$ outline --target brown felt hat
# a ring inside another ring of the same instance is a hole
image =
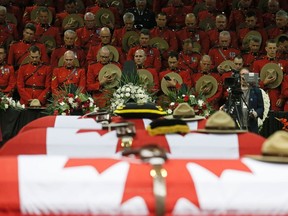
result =
[[[62,23],[62,27],[63,27],[68,23],[72,25],[72,29],[76,29],[84,26],[84,21],[82,17],[77,14],[71,14],[67,16],[66,16],[63,21]]]
[[[138,69],[137,71],[140,79],[140,83],[141,82],[145,84],[154,84],[154,81],[153,76],[151,72],[145,69]]]
[[[262,148],[262,155],[246,155],[249,157],[260,161],[278,163],[288,163],[288,132],[287,132],[283,130],[279,130],[281,131],[277,131],[267,138],[267,140],[263,143]]]
[[[197,115],[195,115],[195,112],[193,108],[187,103],[180,103],[174,110],[172,115],[165,116],[164,118],[169,119],[180,119],[184,121],[195,121],[204,119],[204,117]]]
[[[211,133],[226,134],[235,133],[239,133],[248,132],[245,130],[241,130],[237,129],[235,121],[234,121],[230,115],[223,111],[217,111],[209,117],[206,123],[205,128],[206,129],[198,129],[197,132]]]
[[[139,42],[139,34],[137,32],[133,31],[129,31],[125,33],[122,40],[122,47],[124,51],[128,52],[131,47]]]
[[[103,67],[102,68],[99,73],[98,79],[101,80],[102,80],[104,76],[113,76],[114,78],[114,79],[111,83],[107,84],[105,84],[104,88],[111,88],[115,87],[119,84],[121,77],[122,73],[120,68],[117,66],[113,64],[108,64]]]
[[[217,91],[218,87],[218,83],[216,79],[213,76],[209,75],[202,75],[197,81],[195,87],[197,93],[199,93],[203,88],[211,86],[211,89],[209,93],[204,96],[207,98],[209,98],[213,96]]]
[[[150,41],[149,39],[149,44],[151,47],[155,47],[159,49],[160,50],[166,51],[169,47],[169,45],[165,39],[159,37],[156,37],[152,38]]]
[[[182,78],[179,74],[174,72],[171,72],[167,74],[164,76],[168,76],[168,77],[176,79],[179,84],[181,85],[183,83],[183,79]],[[166,96],[167,94],[168,96],[169,92],[171,92],[167,86],[167,82],[164,77],[163,79],[162,77],[161,84],[161,89]]]
[[[39,6],[35,8],[31,11],[30,18],[32,21],[35,21],[38,15],[39,11],[39,10],[45,8],[45,9],[47,8],[43,6]],[[53,19],[53,16],[51,10],[48,9],[48,16],[49,24],[51,24]]]
[[[260,80],[263,81],[264,81],[267,76],[270,77],[276,77],[276,80],[272,83],[268,84],[267,87],[273,89],[273,88],[277,88],[281,83],[283,79],[283,72],[279,65],[275,63],[266,63],[262,68],[260,72]]]
[[[115,18],[113,12],[108,9],[102,8],[98,10],[95,14],[95,18],[96,26],[101,27],[108,26],[106,25],[110,23],[114,24],[115,22]]]

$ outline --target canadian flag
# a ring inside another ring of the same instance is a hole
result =
[[[99,159],[75,159],[62,156],[45,156],[0,157],[0,212],[21,215],[65,215],[69,214],[82,215],[155,215],[155,199],[153,193],[153,180],[150,175],[151,165],[141,162],[136,159],[121,159],[123,160],[105,158]],[[165,207],[167,215],[258,215],[288,215],[288,189],[287,185],[288,179],[288,164],[277,164],[261,162],[246,158],[240,160],[168,160],[163,166],[168,174],[166,178],[167,195],[165,201]]]
[[[21,130],[20,133],[25,132],[25,131],[37,128],[46,128],[50,127],[61,128],[66,128],[87,129],[94,129],[99,130],[103,129],[101,124],[96,122],[94,118],[83,118],[80,116],[46,116],[41,118],[40,118],[33,121],[24,126]],[[129,119],[128,121],[132,122],[134,123],[137,130],[139,130],[146,129],[148,125],[153,121],[149,119]],[[196,130],[200,128],[204,128],[206,120],[200,120],[202,121],[197,121],[189,122],[187,123],[191,131]],[[123,121],[124,119],[115,118],[114,120],[117,121]],[[113,122],[113,117],[112,120]]]

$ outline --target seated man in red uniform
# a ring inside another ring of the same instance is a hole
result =
[[[191,39],[185,39],[182,46],[183,48],[183,50],[179,52],[178,57],[178,65],[179,69],[184,70],[188,70],[190,73],[191,75],[195,71],[197,70],[201,57],[200,53],[199,53],[194,50],[193,43]]]
[[[283,10],[279,10],[276,14],[276,26],[272,27],[267,29],[268,37],[270,39],[276,39],[276,37],[282,34],[287,34],[288,32],[288,14],[287,12]]]
[[[0,46],[0,92],[1,92],[8,95],[8,96],[12,96],[12,94],[14,90],[16,84],[16,80],[13,67],[6,64],[5,59],[6,61],[6,51],[4,47],[2,46]]]
[[[213,96],[206,98],[208,102],[212,105],[215,110],[219,109],[219,101],[222,99],[223,95],[222,97],[223,88],[221,84],[222,83],[221,76],[217,73],[215,73],[211,71],[212,65],[212,61],[210,56],[208,55],[203,55],[200,61],[200,65],[199,69],[197,73],[193,74],[192,79],[192,85],[195,86],[196,86],[197,82],[201,77],[205,75],[214,77],[216,80],[218,84],[218,86],[217,90]],[[205,89],[201,89],[199,93],[198,91],[197,93],[203,95],[205,98],[205,95],[209,94],[212,89],[208,88],[203,88]]]
[[[178,67],[179,59],[178,54],[175,52],[170,52],[168,58],[168,65],[169,67],[165,70],[161,72],[160,71],[159,78],[160,82],[168,73],[174,72],[179,74],[182,78],[184,84],[190,89],[192,86],[191,74],[189,70],[182,69]],[[175,82],[177,82],[176,80],[172,80],[170,81],[166,81],[168,82],[170,87],[176,87],[174,88],[181,87]]]
[[[142,29],[140,33],[139,43],[140,44],[136,46],[131,48],[130,49],[127,55],[127,60],[133,60],[134,58],[135,52],[139,49],[143,49],[145,52],[146,56],[145,67],[147,68],[151,67],[156,69],[157,72],[159,72],[161,68],[161,61],[160,52],[157,48],[149,46],[150,34],[150,33],[148,29]]]
[[[13,39],[14,40],[18,40],[18,35],[17,26],[14,24],[7,21],[7,11],[6,7],[2,6],[0,6],[0,33],[1,31],[0,38],[0,46],[4,45],[6,49],[10,47],[9,46]]]
[[[178,39],[178,44],[181,45],[184,40],[189,38],[194,42],[192,43],[196,43],[200,44],[201,48],[200,52],[203,54],[207,54],[209,50],[210,46],[209,38],[208,37],[207,33],[202,30],[198,28],[197,24],[197,20],[196,16],[192,13],[188,13],[190,14],[187,14],[185,20],[185,24],[186,26],[184,27],[176,33],[177,41]]]
[[[134,61],[136,65],[137,70],[140,77],[141,77],[141,70],[139,69],[144,69],[149,71],[152,74],[153,78],[153,85],[150,90],[153,92],[158,91],[159,89],[159,80],[158,73],[155,68],[148,67],[148,68],[145,67],[146,55],[144,50],[142,49],[137,49],[134,56]]]
[[[237,49],[231,47],[231,37],[229,32],[227,31],[221,31],[219,35],[219,42],[218,46],[215,46],[209,50],[209,56],[210,56],[212,60],[212,64],[216,67],[221,63],[226,60],[233,60],[236,55],[240,53],[241,52]]]
[[[95,16],[93,13],[89,12],[87,12],[84,16],[84,21],[85,25],[84,26],[79,28],[76,30],[77,38],[77,39],[75,43],[77,47],[78,46],[82,48],[85,52],[87,55],[90,46],[94,45],[98,45],[101,42],[99,32],[101,31],[100,30],[95,24]]]
[[[254,61],[261,59],[263,56],[262,57],[262,52],[260,52],[261,42],[261,38],[257,36],[251,36],[249,41],[248,44],[248,49],[242,51],[242,55],[244,62],[244,67],[249,68],[252,72],[252,68]]]
[[[288,69],[288,64],[286,60],[281,60],[277,59],[277,44],[275,40],[271,39],[266,42],[266,46],[265,49],[267,53],[265,57],[264,58],[260,60],[254,61],[253,65],[253,69],[252,71],[256,73],[260,73],[261,69],[268,63],[274,63],[278,64],[281,68],[284,74],[284,76],[287,75]],[[274,82],[276,78],[274,77],[269,78],[268,75],[265,80],[260,82],[260,87],[267,91],[268,95],[269,95],[270,101],[271,106],[270,109],[275,111],[279,111],[283,110],[284,101],[283,96],[281,93],[281,88],[280,86],[276,88],[271,89],[267,88],[268,84],[272,83]]]
[[[61,57],[63,57],[64,53],[69,50],[73,51],[75,53],[76,57],[78,60],[81,67],[85,67],[86,64],[85,53],[81,48],[76,46],[75,43],[76,43],[77,35],[75,31],[71,30],[66,30],[64,34],[64,45],[55,49],[52,53],[51,56],[51,64],[53,67],[57,67],[58,65],[58,63]]]
[[[110,65],[110,49],[105,46],[104,46],[99,49],[99,61],[95,63],[88,66],[87,77],[87,91],[91,92],[91,93],[97,104],[100,108],[107,106],[107,101],[109,100],[108,95],[109,89],[105,89],[105,85],[110,83],[114,81],[115,77],[111,76],[106,77],[105,75],[100,81],[99,78],[99,73],[102,68],[107,65]],[[113,63],[113,65],[118,66],[119,66],[119,64]]]
[[[54,68],[52,76],[52,81],[51,86],[53,95],[57,95],[59,91],[70,84],[72,84],[76,86],[83,92],[85,92],[86,80],[86,74],[84,69],[82,68],[77,68],[75,64],[75,58],[76,60],[75,54],[73,51],[69,50],[64,53],[64,64],[62,67]]]
[[[50,66],[44,64],[41,60],[41,54],[40,49],[36,46],[31,46],[29,49],[29,54],[30,62],[21,66],[18,71],[17,84],[18,91],[20,96],[20,103],[30,106],[32,105],[31,102],[37,100],[38,104],[42,106],[46,104],[48,95],[51,91],[51,74],[52,70]]]
[[[18,42],[11,44],[8,55],[8,63],[9,65],[13,65],[15,70],[18,69],[22,62],[29,54],[29,48],[34,45],[35,45],[40,48],[41,56],[41,61],[46,62],[44,63],[49,63],[49,59],[47,54],[45,45],[40,43],[35,42],[34,38],[36,30],[36,26],[31,23],[27,23],[29,24],[26,24],[24,29],[23,32],[23,39]]]

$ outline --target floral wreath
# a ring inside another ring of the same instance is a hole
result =
[[[86,114],[91,112],[95,112],[99,109],[96,105],[95,101],[94,100],[89,94],[85,93],[85,94],[81,92],[81,89],[77,88],[75,91],[75,86],[71,85],[70,86],[66,86],[56,95],[52,98],[51,102],[47,107],[45,112],[48,114],[57,115],[70,115],[77,114],[81,115]]]
[[[258,118],[258,128],[261,129],[265,120],[268,116],[268,115],[270,108],[270,100],[269,96],[264,90],[260,88],[262,95],[263,100],[264,108],[263,118],[262,119]]]
[[[16,102],[12,97],[8,97],[8,96],[1,92],[0,93],[0,110],[4,110],[5,111],[10,108],[17,110],[20,110],[25,109],[25,105],[20,103],[19,101]]]
[[[133,101],[137,103],[142,104],[150,102],[152,102],[152,98],[149,94],[144,86],[140,84],[140,85],[130,82],[130,83],[125,84],[117,89],[113,94],[111,100],[111,104],[110,109],[113,111],[120,107],[121,107],[126,103],[132,100]]]

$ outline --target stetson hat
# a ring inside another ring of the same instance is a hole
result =
[[[20,65],[22,65],[30,63],[30,59],[29,55],[27,56],[22,60]]]
[[[119,53],[118,51],[114,46],[110,45],[104,45],[109,49],[110,53],[110,61],[118,62],[119,60]],[[99,61],[100,57],[100,49],[97,54],[97,61]]]
[[[231,71],[231,69],[235,69],[236,67],[235,63],[233,61],[229,60],[226,60],[222,62],[219,66],[220,69],[226,72],[229,71]]]
[[[151,72],[145,69],[138,69],[137,71],[141,82],[145,84],[153,84],[154,82],[153,76]]]
[[[195,112],[193,108],[187,103],[180,103],[174,110],[172,115],[165,116],[164,118],[169,119],[174,119],[174,118],[183,120],[184,121],[196,121],[204,119],[204,117],[197,115],[195,115]]]
[[[246,130],[241,130],[237,129],[235,121],[234,121],[230,115],[223,111],[217,111],[209,117],[206,123],[205,128],[206,129],[198,129],[197,132],[212,133],[226,134],[233,133],[243,133],[248,131]]]
[[[12,23],[16,25],[17,27],[17,23],[18,23],[16,18],[14,14],[10,13],[6,13],[6,20],[8,23]]]
[[[174,72],[171,72],[167,74],[166,73],[165,77],[167,76],[171,78],[172,80],[172,78],[176,79],[179,84],[181,85],[183,83],[183,79],[182,78],[179,74]],[[168,95],[170,91],[168,87],[167,86],[167,82],[164,77],[163,79],[162,77],[161,84],[161,89],[165,95]]]
[[[149,39],[149,44],[150,46],[158,48],[160,50],[166,51],[169,47],[169,45],[165,39],[159,37],[156,37],[152,38],[150,41]]]
[[[61,57],[58,62],[58,66],[60,67],[64,65],[64,55],[62,56]],[[79,67],[80,65],[79,61],[76,57],[74,60],[74,66]]]
[[[260,32],[253,30],[251,31],[249,31],[245,36],[243,39],[242,43],[242,47],[244,48],[248,48],[250,40],[252,39],[250,38],[256,37],[260,39],[260,40],[262,44],[262,34],[261,36]]]
[[[209,98],[213,96],[217,91],[218,87],[218,83],[216,79],[213,76],[209,75],[202,75],[197,81],[195,86],[196,92],[200,93],[202,89],[206,87],[211,87],[211,89],[209,93],[204,96],[207,98]]]
[[[34,21],[37,19],[39,11],[41,10],[39,9],[45,9],[47,8],[43,6],[39,6],[35,8],[31,11],[30,18],[33,22]],[[48,16],[49,24],[51,24],[53,19],[53,17],[52,13],[48,8]]]
[[[112,8],[113,7],[117,8],[121,15],[123,13],[124,9],[124,5],[122,0],[109,0],[109,4]]]
[[[267,85],[268,88],[273,88],[271,89],[278,87],[281,83],[283,79],[283,72],[279,65],[275,63],[266,63],[262,68],[260,72],[260,80],[263,81],[264,81],[267,76],[270,77],[276,77],[276,80],[274,82]]]
[[[46,36],[43,36],[38,40],[46,46],[46,48],[50,48],[51,49],[56,48],[56,42],[54,37],[45,35]]]
[[[207,31],[211,29],[214,29],[216,25],[215,23],[215,19],[214,21],[213,19],[209,17],[210,18],[206,18],[202,20],[199,22],[199,26],[202,30]]]
[[[102,8],[98,10],[95,14],[95,18],[96,26],[102,27],[107,26],[107,24],[111,23],[114,24],[115,22],[115,18],[113,12],[108,9]]]
[[[139,42],[139,34],[137,32],[133,31],[127,31],[124,35],[122,41],[122,47],[124,51],[128,52],[131,47]]]
[[[288,137],[288,132],[287,132],[283,130],[278,130],[280,131],[277,131],[267,138],[267,140],[263,143],[262,148],[262,155],[246,155],[249,157],[260,161],[278,163],[288,163],[288,141],[287,143]]]
[[[111,88],[115,87],[119,84],[121,77],[122,73],[120,68],[117,66],[113,64],[108,64],[103,67],[102,68],[99,73],[98,78],[100,80],[102,80],[104,76],[113,76],[114,78],[114,79],[111,83],[107,84],[105,84],[105,88]]]
[[[70,24],[72,25],[72,29],[76,29],[84,26],[84,21],[82,17],[77,14],[71,14],[67,16],[66,16],[63,21],[62,23],[62,27],[64,28],[66,24]]]
[[[38,99],[34,99],[30,102],[29,106],[30,104],[30,107],[41,107],[41,104],[39,100]]]

